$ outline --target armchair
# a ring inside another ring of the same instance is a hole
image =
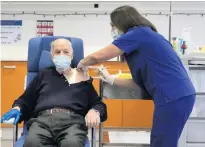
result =
[[[74,57],[71,64],[71,67],[76,67],[79,61],[83,58],[84,58],[84,52],[83,43],[82,39],[79,38],[58,36],[47,36],[45,37],[36,37],[29,40],[28,47],[28,52],[27,71],[27,75],[25,79],[25,88],[29,84],[39,71],[50,66],[53,66],[53,63],[50,58],[50,46],[51,42],[58,38],[65,38],[69,40],[72,44]],[[22,133],[19,139],[18,138],[18,124],[14,125],[13,144],[14,147],[23,147],[24,141],[26,136],[28,132],[26,125],[28,120],[24,120],[23,132]],[[95,139],[95,130],[96,129],[92,128],[91,133],[91,146],[88,137],[85,144],[85,147],[95,147],[96,142]],[[14,120],[10,120],[10,124],[12,121]]]

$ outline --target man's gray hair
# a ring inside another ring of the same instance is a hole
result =
[[[71,43],[68,39],[60,38],[58,39],[57,39],[51,42],[51,52],[53,52],[54,46],[56,42],[60,40],[64,40],[64,41],[68,42],[69,45],[72,49],[72,44]]]

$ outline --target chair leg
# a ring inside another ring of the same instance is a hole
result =
[[[18,124],[17,124],[13,126],[13,147],[15,147],[15,144],[18,138]]]

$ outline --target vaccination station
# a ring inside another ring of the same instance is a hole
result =
[[[0,133],[1,147],[104,147],[108,146],[117,147],[205,147],[205,1],[105,1],[101,0],[91,1],[30,1],[1,1],[1,124]]]

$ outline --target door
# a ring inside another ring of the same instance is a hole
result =
[[[14,101],[15,100],[23,93],[24,89],[24,82],[26,74],[27,64],[26,62],[1,62],[1,86],[1,116],[6,112],[10,110]],[[12,125],[2,124],[2,127],[12,127]],[[19,126],[22,127],[22,124]]]

